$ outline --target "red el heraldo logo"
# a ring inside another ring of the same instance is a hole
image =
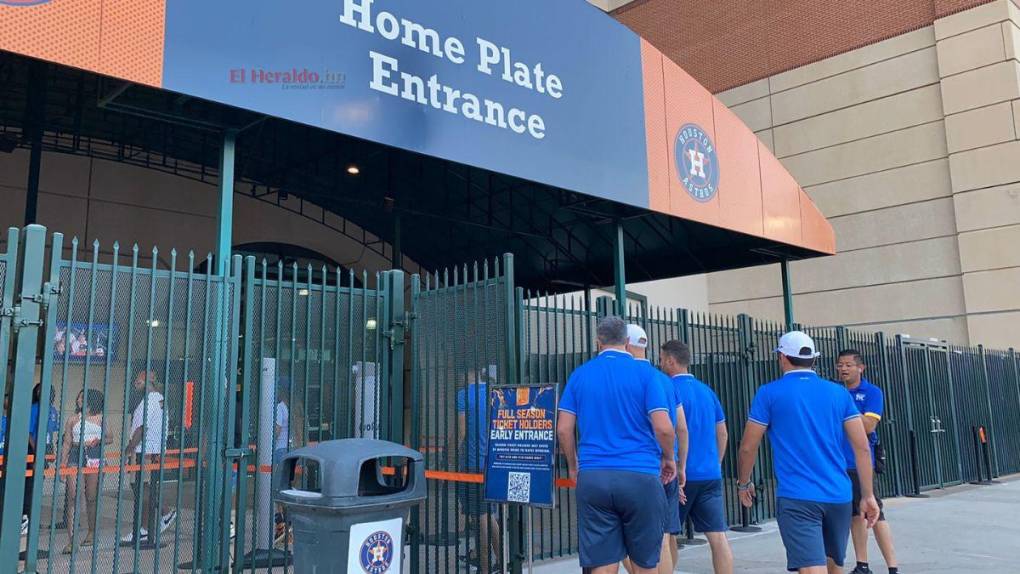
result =
[[[0,0],[0,5],[21,6],[31,6],[45,4],[50,2],[53,0]]]

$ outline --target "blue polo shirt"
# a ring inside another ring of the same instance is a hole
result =
[[[686,476],[688,481],[703,481],[722,479],[716,432],[716,425],[726,420],[721,403],[714,391],[691,374],[681,374],[672,378],[672,383],[684,409],[689,437],[689,445],[686,466]]]
[[[864,417],[870,417],[880,421],[883,415],[884,397],[881,389],[863,378],[861,382],[855,389],[847,389],[859,413]],[[856,470],[856,461],[853,449],[848,440],[844,440],[844,453],[847,465],[847,469]],[[875,446],[879,441],[877,432],[873,432],[868,435],[869,444],[873,462]]]
[[[468,384],[457,392],[457,413],[465,415],[465,438],[464,443],[461,447],[461,464],[467,471],[478,471],[483,468],[487,454],[488,438],[488,414],[486,410],[488,403],[487,383],[482,382]]]
[[[824,503],[846,503],[852,500],[851,483],[847,474],[843,446],[845,439],[844,422],[861,417],[850,396],[842,386],[825,380],[811,370],[795,370],[787,373],[781,378],[759,388],[752,402],[749,421],[767,427],[778,481],[777,497]]]
[[[646,359],[635,359],[640,363],[647,366],[653,376],[663,388],[669,408],[669,415],[671,426],[675,429],[677,425],[677,410],[681,403],[673,384],[669,377],[664,373],[655,367]],[[679,441],[674,438],[674,459],[677,459],[679,452]]]
[[[607,350],[577,368],[571,375],[560,401],[559,410],[576,415],[579,432],[578,455],[579,470],[621,470],[657,475],[660,471],[660,450],[650,420],[651,412],[670,410],[670,402],[660,381],[652,374],[651,370],[626,352]]]

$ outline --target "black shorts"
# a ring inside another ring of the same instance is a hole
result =
[[[860,504],[862,495],[860,485],[860,479],[856,469],[849,469],[847,472],[851,480],[853,497],[852,500],[852,516],[860,516]],[[884,510],[884,506],[882,501],[878,494],[877,488],[875,488],[873,482],[873,491],[880,510],[878,521],[885,521]]]

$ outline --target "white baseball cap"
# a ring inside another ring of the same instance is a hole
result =
[[[810,359],[819,357],[820,353],[816,352],[814,342],[810,336],[803,332],[799,331],[792,331],[785,334],[780,338],[779,343],[775,351],[789,357],[804,359]]]
[[[636,324],[627,324],[627,330],[628,344],[635,347],[642,348],[646,348],[648,344],[648,338],[644,329]]]

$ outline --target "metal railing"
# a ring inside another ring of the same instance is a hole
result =
[[[85,251],[38,226],[8,231],[6,251],[0,254],[0,371],[3,459],[0,465],[0,563],[23,561],[27,572],[169,572],[232,565],[236,571],[290,571],[290,533],[272,505],[270,484],[276,451],[334,438],[371,437],[406,443],[426,454],[429,499],[413,510],[408,532],[411,572],[466,572],[520,565],[528,538],[539,561],[577,552],[576,502],[561,459],[555,509],[534,509],[529,530],[520,508],[488,505],[481,500],[485,384],[565,383],[573,369],[593,356],[596,319],[614,308],[611,299],[529,292],[514,286],[512,256],[408,279],[400,270],[371,275],[279,265],[234,256],[226,277],[208,273],[209,259],[140,250],[101,252],[97,243]],[[866,377],[885,391],[885,414],[878,431],[887,455],[886,472],[877,479],[883,496],[897,496],[1020,471],[1020,360],[1014,350],[994,350],[848,329],[806,327],[823,353],[816,369],[826,378],[835,378],[834,362],[840,349],[857,348],[867,364]],[[761,522],[775,515],[775,476],[767,443],[753,474],[761,496],[748,514],[738,506],[735,488],[736,454],[751,400],[758,387],[780,375],[772,350],[785,326],[752,318],[639,305],[628,309],[628,319],[646,327],[653,363],[663,342],[676,338],[691,344],[694,373],[721,397],[730,438],[723,462],[727,517],[732,524]],[[29,516],[27,536],[19,536],[23,514]]]

